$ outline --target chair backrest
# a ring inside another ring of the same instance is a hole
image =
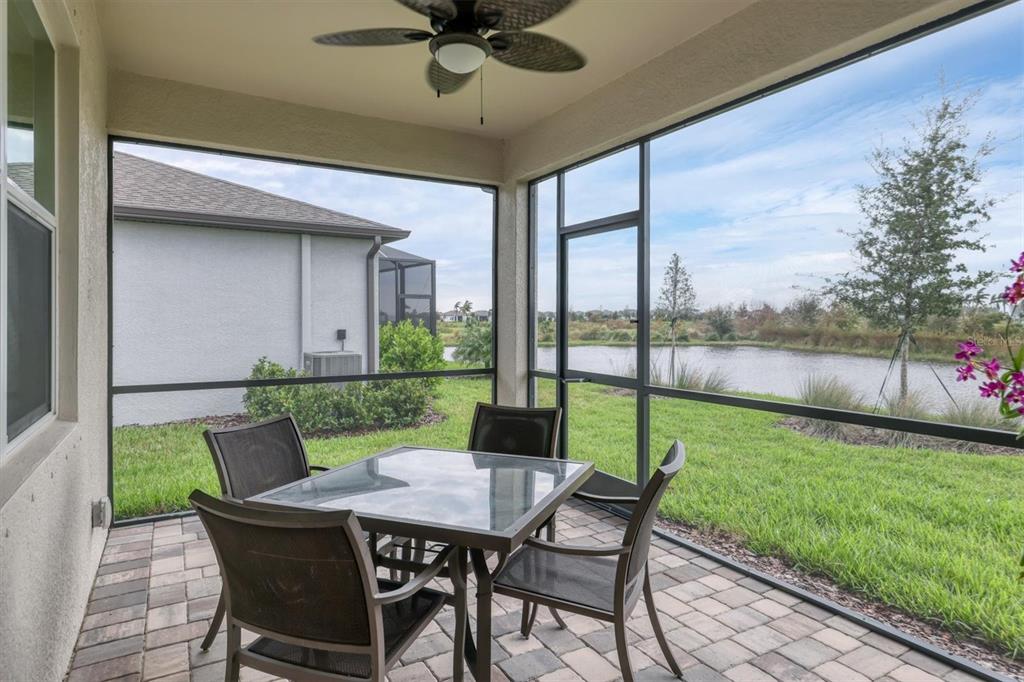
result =
[[[309,476],[307,454],[297,425],[291,414],[258,423],[221,429],[209,429],[203,433],[214,461],[223,494],[238,499],[243,499]]]
[[[377,638],[377,611],[372,605],[376,583],[369,554],[357,519],[351,511],[300,511],[257,508],[213,497],[196,489],[189,499],[205,527],[219,563],[228,612],[231,618],[256,631],[316,642],[363,647],[375,646]]]
[[[623,544],[631,547],[625,576],[627,584],[637,576],[647,561],[653,526],[660,501],[671,481],[685,464],[685,447],[677,439],[670,448],[658,469],[654,472],[641,494],[625,531]]]
[[[470,433],[468,449],[472,451],[505,454],[536,456],[553,458],[556,454],[559,426],[561,419],[561,408],[521,408],[478,403],[476,408]]]

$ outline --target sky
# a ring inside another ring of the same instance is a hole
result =
[[[978,99],[967,118],[973,145],[991,132],[997,151],[984,161],[984,180],[978,191],[1000,199],[983,231],[990,249],[985,254],[959,254],[968,268],[1002,270],[1024,246],[1024,3],[1015,3],[653,140],[651,147],[651,295],[656,300],[667,261],[673,252],[679,253],[693,278],[699,307],[738,303],[784,305],[795,297],[823,286],[824,278],[854,269],[850,237],[842,233],[862,225],[856,202],[856,185],[873,183],[875,177],[866,157],[877,146],[896,146],[913,133],[922,108],[936,104],[944,89],[956,99],[975,92]],[[570,240],[569,305],[576,310],[635,308],[635,231]],[[637,149],[632,148],[566,173],[566,224],[637,209]],[[552,179],[538,189],[538,309],[554,310],[555,183]]]
[[[978,93],[967,121],[975,144],[991,132],[997,151],[985,160],[981,191],[1000,200],[984,230],[988,253],[962,255],[969,269],[1000,269],[1024,247],[1024,4],[1020,1],[653,140],[651,147],[651,292],[656,300],[665,265],[673,252],[679,253],[693,278],[699,306],[766,302],[779,306],[824,284],[824,278],[853,269],[851,238],[843,233],[862,224],[856,204],[856,187],[875,179],[867,158],[874,147],[897,145],[911,134],[922,108],[936,103],[944,89],[955,97]],[[468,298],[478,310],[491,306],[492,196],[477,188],[153,146],[118,144],[125,151],[412,231],[412,235],[394,246],[437,261],[438,310],[443,311]],[[579,310],[636,307],[636,230],[570,241],[569,307]],[[566,224],[633,210],[637,208],[637,149],[631,148],[566,174]],[[554,247],[554,180],[538,189],[538,309],[555,310]]]

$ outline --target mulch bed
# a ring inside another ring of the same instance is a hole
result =
[[[882,447],[906,447],[955,451],[968,454],[1024,456],[1024,449],[947,439],[850,424],[837,424],[829,421],[830,427],[836,431],[830,436],[820,433],[814,425],[818,420],[800,417],[787,417],[777,421],[776,425],[812,437],[827,439],[854,445],[866,445]]]
[[[894,627],[949,652],[979,663],[1000,673],[1024,680],[1024,660],[1009,658],[982,641],[967,636],[951,633],[937,622],[908,614],[896,608],[843,588],[825,576],[805,571],[778,557],[758,555],[750,550],[736,537],[725,532],[702,529],[659,516],[659,525],[679,536],[743,564]]]

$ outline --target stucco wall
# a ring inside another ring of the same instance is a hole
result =
[[[293,234],[139,222],[117,220],[113,232],[113,377],[115,385],[244,379],[262,355],[287,367],[301,368],[302,351],[339,350],[336,329],[347,329],[346,349],[360,352],[366,361],[366,256],[371,240],[320,236],[310,237],[309,301],[302,300],[301,236]],[[243,412],[242,389],[117,395],[114,399],[113,424],[151,423]],[[311,333],[303,349],[302,322],[307,314]]]
[[[0,464],[0,679],[37,682],[61,679],[67,669],[107,530],[91,528],[90,502],[106,494],[106,415],[107,340],[106,327],[106,68],[93,4],[70,0],[66,14],[61,3],[49,3],[51,13],[58,13],[67,30],[59,35],[61,45],[78,44],[80,50],[61,48],[59,71],[60,193],[58,286],[60,303],[60,414],[62,418]]]
[[[179,82],[118,71],[111,73],[109,126],[112,133],[315,161],[333,162],[353,166],[483,182],[499,182],[501,178],[501,141],[461,133],[332,111]]]
[[[313,236],[311,240],[312,271],[311,288],[311,334],[308,351],[328,351],[341,350],[341,345],[336,339],[336,330],[347,329],[345,350],[359,352],[362,356],[362,369],[366,372],[367,338],[367,299],[366,256],[372,243],[368,240]]]
[[[113,380],[115,385],[237,379],[247,377],[254,362],[262,355],[291,368],[299,361],[300,285],[299,235],[214,228],[116,221],[113,234]],[[114,398],[114,424],[153,423],[210,415],[240,412],[240,391],[189,392],[122,395]]]

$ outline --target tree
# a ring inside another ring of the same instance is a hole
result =
[[[981,302],[985,288],[995,280],[996,274],[985,270],[969,276],[966,266],[955,258],[958,252],[985,252],[988,248],[977,228],[989,219],[989,210],[996,200],[977,193],[983,174],[980,161],[993,152],[991,135],[970,151],[965,117],[977,97],[970,95],[957,102],[944,95],[938,105],[924,109],[913,139],[905,139],[898,148],[876,148],[869,160],[878,177],[877,184],[857,187],[858,205],[865,221],[860,229],[846,233],[854,239],[853,253],[858,269],[827,280],[825,293],[846,304],[877,327],[899,331],[900,379],[899,400],[904,401],[908,393],[909,345],[913,334],[931,315],[956,316],[966,304]]]
[[[734,332],[734,323],[732,307],[719,305],[706,310],[705,317],[712,330],[719,338],[723,338]]]
[[[466,319],[465,327],[460,335],[458,344],[453,354],[453,359],[471,366],[482,366],[488,369],[491,365],[491,328],[489,324],[481,323],[471,316]]]
[[[809,293],[801,296],[794,300],[788,307],[788,311],[797,323],[811,326],[815,325],[824,311],[818,296],[813,293]]]
[[[693,315],[695,311],[696,296],[690,275],[682,263],[678,253],[673,253],[665,270],[657,308],[654,314],[669,321],[670,329],[670,358],[669,381],[671,386],[675,384],[676,364],[677,326],[679,322]]]

